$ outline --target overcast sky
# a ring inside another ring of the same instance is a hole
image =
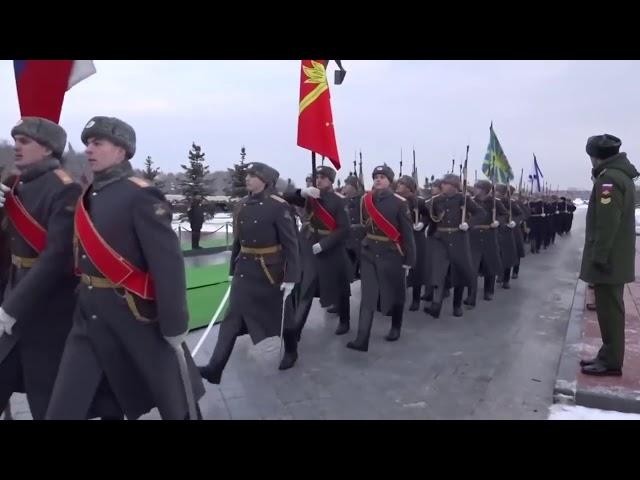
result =
[[[341,86],[332,85],[335,63],[329,63],[329,75],[335,128],[343,167],[338,176],[344,179],[352,165],[355,150],[362,150],[367,180],[373,167],[386,161],[398,173],[401,147],[404,155],[404,173],[411,173],[411,149],[415,146],[419,177],[443,174],[450,167],[452,158],[463,159],[466,144],[470,143],[469,170],[471,179],[476,168],[479,177],[489,138],[489,126],[491,121],[518,180],[522,166],[527,176],[534,151],[545,177],[553,186],[590,188],[590,165],[584,149],[588,135],[610,133],[620,137],[631,161],[640,166],[640,61],[342,61],[348,75]],[[95,115],[117,116],[131,124],[137,132],[137,153],[132,162],[139,168],[149,154],[163,171],[178,171],[186,160],[192,140],[202,146],[211,171],[226,169],[239,159],[240,146],[247,146],[247,160],[266,162],[279,170],[282,177],[301,183],[310,169],[310,153],[296,146],[300,61],[117,61],[95,60],[97,73],[67,92],[61,120],[75,149],[81,149],[80,132],[89,118]],[[19,116],[12,61],[0,60],[0,139],[10,139],[10,130]]]

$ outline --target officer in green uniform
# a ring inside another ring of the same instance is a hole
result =
[[[640,174],[628,159],[626,153],[619,153],[621,140],[613,135],[606,134],[590,137],[587,142],[586,151],[591,158],[594,183],[587,213],[585,244],[583,254],[580,278],[586,282],[594,284],[596,310],[603,343],[595,359],[581,360],[583,374],[603,376],[608,375],[618,376],[622,374],[625,343],[625,313],[623,299],[624,284],[633,282],[635,277],[635,222],[634,218],[635,190],[633,179]]]

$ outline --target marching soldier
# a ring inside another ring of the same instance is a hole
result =
[[[350,229],[349,236],[346,242],[346,250],[352,266],[352,280],[356,280],[360,278],[360,266],[361,244],[365,234],[365,230],[361,220],[361,214],[360,209],[363,190],[356,175],[350,175],[345,181],[345,185],[342,192],[346,199],[347,209],[350,225]]]
[[[426,242],[425,233],[427,218],[429,213],[426,207],[425,198],[420,195],[416,194],[417,188],[415,180],[411,176],[403,175],[397,182],[396,193],[406,198],[412,222],[413,233],[416,249],[416,264],[410,271],[407,281],[412,290],[412,302],[409,308],[410,311],[417,311],[420,307],[421,294],[422,288],[425,283],[425,272]]]
[[[302,278],[299,288],[299,295],[295,318],[295,326],[298,340],[307,320],[314,297],[319,297],[321,306],[326,307],[333,305],[337,307],[340,320],[335,333],[339,335],[347,334],[350,327],[350,278],[351,270],[345,247],[345,243],[350,231],[344,197],[333,190],[336,173],[334,169],[328,166],[318,166],[316,172],[316,180],[317,188],[311,187],[284,196],[285,200],[297,206],[306,208],[308,221],[302,228],[300,245],[301,249]],[[291,368],[297,359],[297,354],[286,356],[281,365],[281,369]]]
[[[563,235],[569,232],[569,228],[570,214],[569,207],[569,203],[566,197],[562,196],[558,204],[558,208],[560,219],[559,223],[560,225],[560,234]]]
[[[484,299],[490,301],[493,297],[495,289],[495,282],[496,276],[502,275],[504,271],[501,260],[497,234],[499,225],[507,222],[508,214],[501,202],[496,202],[491,192],[493,187],[491,182],[487,180],[478,180],[475,185],[475,193],[474,200],[483,210],[483,215],[478,224],[470,228],[470,241],[473,272],[480,272],[484,279]],[[472,308],[476,305],[477,293],[478,286],[475,280],[470,286],[468,296],[464,303]]]
[[[201,231],[205,219],[204,210],[202,203],[202,199],[200,196],[196,196],[193,201],[187,213],[187,216],[190,223],[192,242],[192,250],[201,249],[200,245]]]
[[[622,376],[625,348],[625,327],[624,284],[635,281],[635,246],[636,242],[634,213],[635,207],[635,190],[634,179],[640,174],[624,153],[619,152],[621,141],[616,137],[606,134],[590,137],[587,142],[586,151],[592,161],[594,182],[587,213],[585,238],[580,277],[583,281],[594,284],[595,306],[602,339],[602,346],[594,359],[581,359],[582,373],[599,376]]]
[[[246,186],[249,194],[240,201],[234,216],[234,238],[230,268],[231,290],[228,311],[221,325],[215,349],[207,365],[199,368],[203,378],[214,384],[220,384],[222,374],[232,352],[237,336],[248,334],[255,345],[267,338],[282,335],[286,352],[281,362],[293,364],[297,358],[296,338],[297,332],[293,323],[293,315],[283,315],[283,301],[287,300],[300,276],[300,255],[296,232],[288,203],[273,192],[279,175],[278,171],[263,163],[253,162],[247,166]]]
[[[553,237],[551,241],[553,243],[555,243],[555,239],[556,235],[562,235],[562,216],[560,213],[560,201],[557,195],[551,195],[551,202],[554,209],[552,222],[553,226]]]
[[[544,203],[539,194],[535,194],[533,198],[529,202],[529,214],[528,223],[530,230],[529,234],[531,253],[534,254],[538,254],[545,241],[545,220]]]
[[[433,291],[434,289],[432,280],[433,250],[432,244],[434,240],[433,237],[437,229],[437,219],[432,216],[433,209],[432,206],[432,202],[442,194],[441,189],[441,179],[436,179],[431,184],[430,196],[425,202],[425,206],[429,214],[427,218],[427,225],[425,231],[426,242],[425,243],[425,249],[426,253],[425,258],[425,262],[423,267],[425,278],[425,286],[426,293],[423,299],[429,302],[433,301]]]
[[[546,249],[555,242],[555,220],[554,220],[557,207],[555,203],[553,202],[551,197],[548,196],[544,198],[544,209],[545,217],[544,215],[545,232],[544,249]]]
[[[513,229],[516,246],[517,257],[516,262],[512,269],[511,278],[518,279],[521,259],[525,257],[525,250],[523,228],[527,215],[528,207],[524,206],[523,203],[519,197],[514,197],[515,191],[515,187],[509,186],[511,194],[509,200],[512,206],[511,210],[513,219],[517,226]]]
[[[66,141],[66,132],[57,124],[40,117],[25,117],[12,129],[11,134],[15,141],[15,164],[20,174],[9,181],[11,189],[2,200],[4,207],[3,237],[8,246],[3,252],[2,262],[9,260],[4,298],[0,312],[0,412],[4,409],[12,392],[25,392],[33,419],[44,420],[51,396],[67,336],[71,328],[77,282],[73,269],[73,212],[82,188],[61,169],[61,160]],[[3,185],[3,190],[10,190]]]
[[[519,258],[518,249],[515,237],[516,220],[519,220],[522,214],[519,208],[510,199],[507,195],[507,185],[499,184],[496,187],[497,200],[502,202],[508,214],[506,223],[500,226],[498,235],[503,269],[503,274],[501,281],[503,289],[510,289],[511,269],[519,263]]]
[[[134,176],[129,160],[135,155],[136,139],[134,128],[116,118],[98,116],[92,118],[83,129],[81,137],[89,163],[94,173],[94,181],[75,206],[75,266],[81,281],[71,330],[69,334],[47,414],[47,419],[84,419],[99,416],[136,418],[157,406],[162,419],[194,419],[200,416],[196,401],[204,394],[203,384],[184,340],[188,330],[184,263],[178,239],[171,225],[171,207],[162,193],[147,181]]]
[[[373,189],[362,197],[363,224],[366,228],[366,237],[362,240],[361,262],[361,300],[357,338],[347,344],[347,348],[367,352],[374,311],[378,309],[383,315],[392,317],[391,329],[385,339],[389,341],[396,341],[400,335],[406,291],[406,276],[409,269],[415,265],[415,244],[406,200],[392,191],[390,186],[394,178],[394,172],[387,165],[375,167],[372,173],[373,181]]]
[[[451,283],[454,288],[453,309],[454,316],[463,316],[462,299],[465,286],[470,288],[477,279],[477,271],[473,271],[470,244],[467,232],[470,226],[480,224],[484,213],[482,208],[477,205],[472,199],[461,193],[461,184],[459,176],[452,174],[448,174],[443,177],[441,185],[442,194],[431,202],[430,216],[437,224],[437,229],[433,236],[431,262],[432,269],[431,284],[434,288],[433,301],[430,307],[425,308],[425,312],[437,319],[441,313],[446,274],[450,270],[451,276]]]
[[[576,212],[576,207],[571,198],[567,198],[567,209],[568,215],[567,222],[566,233],[570,233],[572,226],[574,214],[575,210]]]

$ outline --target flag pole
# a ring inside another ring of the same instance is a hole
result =
[[[316,152],[314,151],[311,152],[312,160],[312,179],[313,185],[315,188],[316,184]]]

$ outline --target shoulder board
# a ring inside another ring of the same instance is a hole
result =
[[[62,183],[66,185],[72,183],[73,183],[73,181],[71,177],[70,177],[68,173],[61,169],[56,169],[52,171],[56,174],[56,175],[62,182]]]
[[[142,188],[150,187],[152,185],[146,180],[141,178],[135,177],[129,177],[128,180],[129,180],[135,184]]]
[[[338,197],[343,199],[346,198],[345,196],[340,193],[336,192],[334,192]]]
[[[273,194],[269,197],[279,202],[284,203],[288,203],[285,199],[275,194]]]
[[[396,193],[394,193],[394,196],[406,202],[407,201],[406,198]]]
[[[605,174],[606,170],[607,171],[606,167],[598,176],[598,178]]]

